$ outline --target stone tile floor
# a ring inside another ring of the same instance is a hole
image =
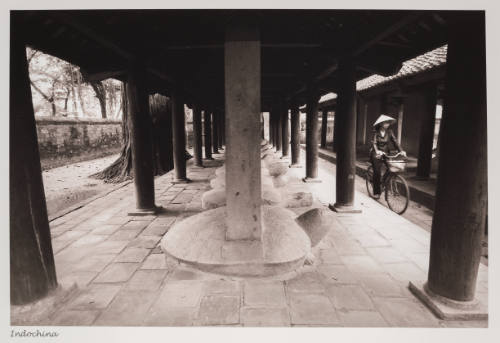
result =
[[[214,176],[215,167],[222,165],[222,155],[216,155],[216,161],[210,161],[212,167],[200,168],[188,167],[188,177],[194,181],[188,184],[171,184],[172,172],[155,179],[156,202],[167,210],[157,216],[127,217],[127,210],[135,206],[133,183],[121,188],[81,208],[51,222],[54,252],[59,283],[65,288],[77,282],[79,291],[57,311],[38,325],[101,326],[293,326],[402,327],[487,327],[487,321],[461,322],[444,322],[433,316],[408,290],[408,280],[426,280],[429,251],[429,233],[360,193],[356,192],[357,202],[363,213],[337,215],[331,231],[314,250],[316,262],[288,275],[262,279],[243,279],[204,273],[166,259],[158,245],[163,235],[175,223],[201,210],[201,194],[210,188],[209,179]],[[324,181],[320,184],[306,184],[323,205],[333,202],[335,165],[320,160],[319,177]],[[486,298],[488,290],[488,268],[481,264],[477,292],[479,297]],[[305,171],[301,169],[290,169],[299,176]]]

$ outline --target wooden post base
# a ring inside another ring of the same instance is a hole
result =
[[[192,182],[192,180],[186,177],[187,178],[177,178],[173,180],[172,179],[172,184],[183,184]]]
[[[335,204],[331,204],[329,205],[329,209],[338,213],[360,213],[363,211],[362,210],[352,205],[344,205],[336,203]]]
[[[427,307],[439,318],[445,320],[460,320],[464,321],[471,320],[487,320],[488,316],[487,305],[483,303],[483,301],[476,299],[472,301],[467,301],[461,302],[446,298],[438,295],[429,290],[426,283],[420,282],[410,282],[408,287],[411,292]]]
[[[154,207],[147,209],[136,209],[132,210],[127,213],[128,216],[141,216],[156,215],[159,213],[164,211],[164,208],[160,206],[156,206],[156,204]]]
[[[318,178],[314,178],[306,177],[302,179],[303,182],[308,183],[321,183],[322,181],[322,180]]]

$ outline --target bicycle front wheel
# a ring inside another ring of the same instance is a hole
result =
[[[370,165],[366,172],[365,179],[368,195],[371,197],[373,197],[373,167],[371,166]]]
[[[398,214],[403,214],[406,210],[409,204],[409,188],[405,179],[401,176],[397,174],[393,174],[389,176],[386,182],[385,193],[385,198],[388,205],[391,210]]]

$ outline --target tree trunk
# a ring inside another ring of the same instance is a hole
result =
[[[90,176],[98,179],[102,179],[106,182],[114,183],[118,183],[132,178],[132,158],[129,134],[129,121],[126,91],[127,84],[123,83],[121,90],[121,95],[123,107],[122,124],[122,147],[120,155],[112,164],[103,170]]]
[[[68,101],[71,93],[71,89],[69,88],[67,88],[66,98],[65,99],[64,106],[64,110],[66,113],[68,108],[67,104],[68,106]]]
[[[80,105],[82,112],[82,116],[85,117],[85,104],[84,99],[82,93],[82,89],[81,85],[82,81],[82,77],[80,73],[77,76],[77,91],[80,103]]]
[[[51,105],[52,111],[52,116],[55,116],[56,114],[56,110],[54,98],[53,96],[51,97],[48,96],[44,93],[37,87],[35,83],[30,80],[30,83],[33,88]]]
[[[99,81],[95,82],[89,82],[92,87],[99,101],[101,109],[102,118],[105,119],[107,118],[106,99],[106,90],[104,86],[102,81]]]
[[[171,118],[172,112],[171,103],[167,97],[157,94],[149,96],[150,112],[152,117],[153,129],[153,155],[154,175],[161,175],[169,171],[174,168],[173,159],[173,152],[172,135]]]
[[[153,167],[154,175],[161,175],[173,169],[172,131],[171,124],[171,103],[167,97],[156,94],[149,97],[150,107],[150,112],[152,117],[153,129]],[[105,182],[118,183],[131,178],[133,174],[132,165],[132,159],[129,132],[129,115],[127,110],[126,83],[122,83],[121,100],[123,113],[122,118],[122,130],[123,140],[121,153],[118,159],[105,169],[91,176],[92,177],[105,180]],[[190,154],[186,154],[186,158],[190,158]]]

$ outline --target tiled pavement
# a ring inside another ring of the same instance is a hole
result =
[[[171,173],[155,179],[156,204],[165,206],[167,211],[157,216],[129,217],[126,212],[134,206],[133,184],[127,185],[79,209],[51,222],[54,250],[59,282],[64,286],[77,282],[80,291],[52,316],[46,319],[43,325],[108,326],[184,326],[197,325],[252,326],[368,326],[425,327],[454,326],[463,327],[488,326],[486,321],[464,322],[443,322],[434,317],[407,289],[408,280],[425,280],[429,254],[429,233],[358,192],[357,201],[364,212],[354,215],[338,215],[329,234],[314,250],[316,257],[315,263],[289,275],[263,279],[239,279],[200,272],[165,259],[158,245],[164,233],[176,222],[201,210],[201,194],[209,188],[209,180],[214,174],[215,168],[188,168],[188,175],[194,183],[171,185]],[[309,184],[317,198],[324,204],[333,201],[335,166],[321,160],[319,174],[323,184]],[[488,287],[487,267],[481,265],[478,286],[478,295],[486,298]],[[303,173],[303,169],[296,169],[292,173]]]

